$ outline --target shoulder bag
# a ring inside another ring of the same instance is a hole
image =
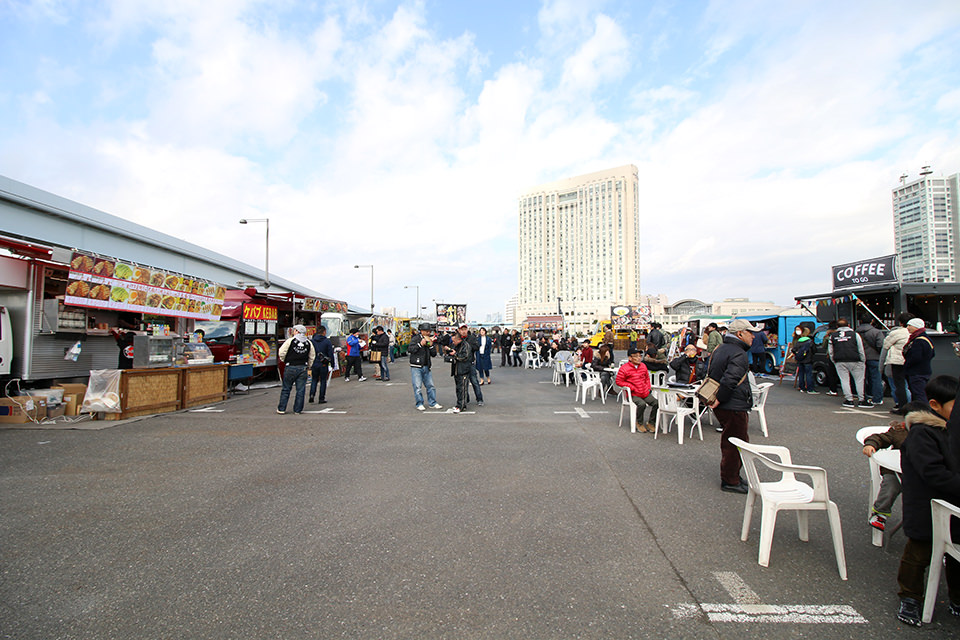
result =
[[[719,381],[709,377],[710,365],[713,356],[717,349],[712,352],[708,361],[707,368],[708,375],[703,382],[697,391],[699,402],[706,406],[712,405],[716,400],[717,395],[720,385]],[[742,384],[747,377],[750,369],[745,373],[736,386]]]

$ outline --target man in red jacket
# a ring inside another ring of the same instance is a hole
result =
[[[642,361],[643,352],[635,348],[628,351],[628,362],[621,366],[617,373],[616,384],[621,387],[629,388],[631,392],[631,399],[638,406],[637,431],[653,433],[655,430],[658,402],[652,391],[649,373]],[[648,422],[643,421],[646,406],[651,408]]]

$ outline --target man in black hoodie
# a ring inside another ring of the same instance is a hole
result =
[[[728,441],[732,436],[748,442],[748,427],[749,413],[753,405],[753,395],[748,377],[749,367],[748,353],[753,340],[753,334],[762,330],[745,320],[735,319],[730,325],[721,345],[715,350],[710,361],[708,376],[719,383],[715,401],[710,405],[722,426],[721,447],[721,491],[748,494],[749,486],[740,476],[742,464],[738,448]]]

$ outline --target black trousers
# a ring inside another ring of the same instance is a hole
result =
[[[309,396],[311,400],[314,399],[318,385],[319,385],[319,398],[321,401],[325,400],[325,396],[327,385],[327,381],[329,373],[327,365],[321,365],[319,366],[314,366],[311,370],[311,380]]]
[[[470,380],[470,374],[456,374],[454,377],[456,388],[457,400],[457,404],[456,406],[462,410],[465,410],[467,406],[467,399]]]
[[[506,366],[509,352],[509,348],[502,348],[501,351],[501,367]]]
[[[344,377],[348,379],[352,368],[356,373],[357,377],[362,377],[361,365],[362,361],[362,356],[346,356],[346,367]]]

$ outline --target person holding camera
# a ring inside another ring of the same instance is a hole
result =
[[[436,400],[436,389],[432,377],[431,369],[432,357],[437,356],[437,347],[433,338],[433,328],[430,324],[424,323],[419,326],[419,335],[412,336],[408,349],[408,353],[411,370],[411,378],[417,410],[424,411],[425,409],[421,386],[425,389],[430,408],[437,409],[443,408]]]
[[[318,403],[326,403],[325,397],[330,366],[335,360],[333,345],[326,335],[327,328],[321,325],[311,338],[316,356],[311,369],[311,380],[309,396],[309,402],[313,403],[316,396],[317,388],[319,383],[319,396]]]
[[[468,340],[458,332],[454,332],[451,337],[451,345],[444,348],[446,354],[445,361],[449,360],[451,364],[451,373],[455,380],[457,403],[453,410],[456,414],[467,409],[467,401],[471,371],[473,367],[473,350]]]

